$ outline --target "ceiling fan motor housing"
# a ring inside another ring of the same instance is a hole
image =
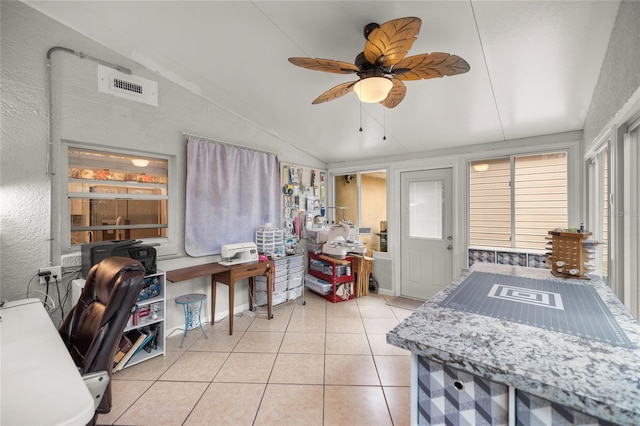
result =
[[[365,26],[363,31],[364,35],[364,38],[368,40],[368,37],[371,32],[376,29],[380,27],[380,25],[376,23],[370,23]]]
[[[365,57],[363,51],[356,56],[354,63],[359,69],[357,75],[362,78],[377,76],[383,76],[387,75],[391,73],[391,67],[383,67],[380,65],[371,64]]]

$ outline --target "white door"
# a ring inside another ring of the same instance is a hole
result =
[[[451,229],[452,216],[451,197],[451,168],[409,172],[401,173],[401,277],[400,296],[424,300],[428,299],[451,282],[452,276],[453,247]]]

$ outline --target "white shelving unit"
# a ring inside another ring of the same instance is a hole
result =
[[[123,368],[129,367],[160,355],[165,356],[165,326],[166,304],[166,276],[164,272],[158,271],[157,273],[144,276],[145,284],[139,299],[135,304],[136,312],[132,313],[129,321],[124,331],[125,333],[131,330],[158,325],[158,329],[157,348],[153,349],[149,352],[143,349],[137,353],[125,364]],[[158,289],[156,294],[154,288]],[[152,317],[156,315],[155,319]]]

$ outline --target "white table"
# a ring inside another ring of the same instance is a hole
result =
[[[95,412],[93,399],[63,342],[39,299],[27,299],[7,303],[0,311],[0,425],[62,425],[66,424],[85,425],[91,420]]]

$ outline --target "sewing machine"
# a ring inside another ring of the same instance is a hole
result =
[[[226,266],[257,261],[258,261],[258,253],[256,244],[252,242],[247,242],[243,243],[227,244],[221,246],[221,256],[224,260],[217,263]]]
[[[356,232],[355,228],[351,223],[341,222],[340,224],[332,225],[328,233],[325,245],[323,243],[322,252],[328,255],[339,259],[343,259],[350,253],[362,255],[366,254],[366,248],[360,241],[356,239]]]

